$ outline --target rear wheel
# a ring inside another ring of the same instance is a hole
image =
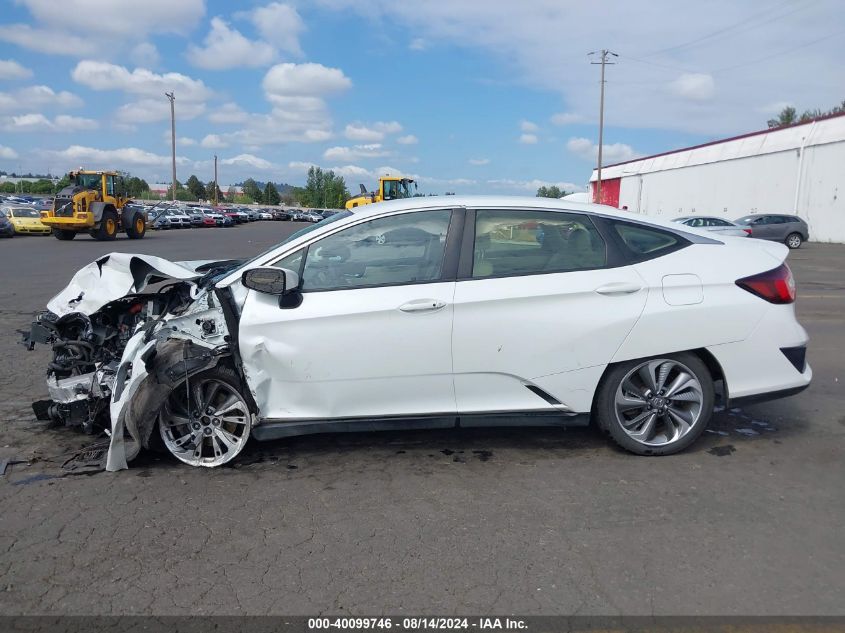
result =
[[[162,441],[169,452],[181,461],[192,466],[215,467],[229,462],[239,454],[248,440],[251,428],[251,414],[241,391],[240,382],[235,372],[228,367],[220,367],[197,374],[190,378],[187,386],[183,383],[174,389],[163,406],[159,416],[159,428]]]
[[[802,245],[803,240],[802,236],[798,233],[792,233],[786,237],[785,244],[791,249],[797,249]]]
[[[144,237],[147,227],[145,217],[138,212],[132,220],[131,225],[126,228],[127,236],[131,239],[141,239]]]
[[[118,224],[117,215],[112,209],[106,209],[103,212],[99,228],[92,231],[92,235],[96,240],[105,241],[114,240],[116,237]]]
[[[622,363],[609,371],[601,385],[596,403],[596,411],[600,426],[623,448],[639,455],[668,455],[682,450],[692,444],[705,429],[712,415],[714,403],[714,388],[712,376],[704,363],[696,356],[685,352],[665,356]]]
[[[76,231],[53,228],[52,233],[55,238],[62,241],[66,241],[73,240],[76,235]]]

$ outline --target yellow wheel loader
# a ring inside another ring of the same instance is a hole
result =
[[[345,204],[346,209],[350,209],[367,204],[388,200],[400,199],[413,197],[412,186],[416,192],[416,184],[413,179],[391,176],[380,177],[378,191],[372,192],[368,192],[364,185],[360,184],[361,193],[359,195],[349,199]]]
[[[98,240],[114,240],[119,231],[124,231],[130,239],[140,239],[145,236],[147,225],[147,213],[139,208],[126,205],[129,201],[127,197],[123,177],[117,172],[91,171],[81,170],[69,173],[70,184],[57,193],[52,210],[41,211],[41,222],[52,229],[52,233],[58,240],[73,240],[78,233],[86,232]]]

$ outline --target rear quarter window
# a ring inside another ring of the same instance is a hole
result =
[[[623,222],[613,222],[613,229],[629,254],[629,258],[638,262],[667,254],[685,247],[690,243],[680,236],[664,230],[654,227]]]

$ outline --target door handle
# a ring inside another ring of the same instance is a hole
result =
[[[635,293],[642,289],[642,286],[633,282],[612,282],[595,289],[596,293],[608,296],[615,296],[631,294]]]
[[[407,313],[422,312],[429,312],[439,310],[446,306],[446,302],[435,299],[418,299],[399,306],[399,310]]]

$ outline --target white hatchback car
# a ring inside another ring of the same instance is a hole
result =
[[[453,197],[412,199],[363,206],[304,229],[247,262],[175,263],[149,256],[112,253],[82,269],[34,323],[28,342],[53,342],[62,353],[51,365],[48,383],[52,401],[34,404],[37,413],[72,424],[112,426],[108,469],[122,469],[155,432],[175,457],[190,465],[217,466],[235,458],[249,438],[268,439],[318,432],[515,425],[578,425],[593,421],[623,447],[637,454],[668,455],[689,446],[707,427],[718,391],[730,406],[793,394],[808,386],[812,372],[805,360],[807,335],[794,316],[795,287],[782,244],[720,236],[600,206],[533,198]],[[146,285],[164,280],[173,281],[155,293]]]

